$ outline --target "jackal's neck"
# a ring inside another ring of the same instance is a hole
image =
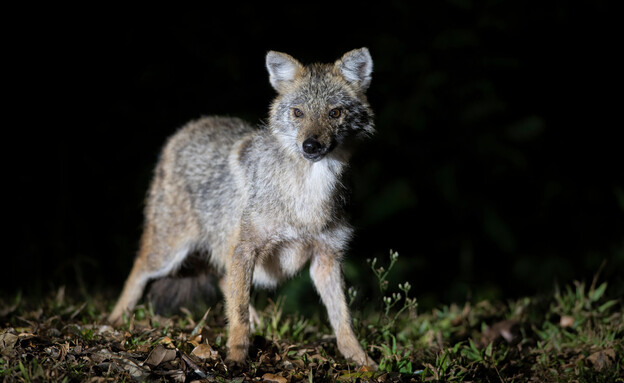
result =
[[[286,150],[282,147],[278,147],[282,154],[277,156],[281,161],[281,166],[276,169],[272,169],[283,175],[277,179],[288,180],[286,183],[291,185],[293,191],[299,191],[298,195],[307,194],[311,198],[325,199],[330,197],[335,193],[336,189],[342,186],[341,180],[344,171],[347,165],[347,159],[340,156],[336,153],[330,153],[321,160],[314,162],[304,158],[300,153]]]
[[[342,176],[346,166],[346,161],[332,153],[317,162],[313,162],[304,158],[300,154],[290,151],[276,141],[275,137],[267,135],[253,142],[250,156],[256,159],[249,162],[254,169],[252,172],[256,189],[256,199],[252,203],[266,204],[285,207],[284,211],[275,212],[276,217],[280,216],[283,220],[307,227],[311,226],[322,227],[326,225],[328,221],[335,219],[342,210],[344,191],[342,183]]]
[[[343,186],[341,180],[345,164],[331,157],[327,157],[317,162],[313,162],[303,159],[293,172],[293,177],[280,186],[284,200],[291,208],[291,214],[297,221],[318,226],[324,226],[327,222],[335,219],[337,214],[342,210],[343,200]]]

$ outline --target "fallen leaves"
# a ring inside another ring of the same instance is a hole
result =
[[[16,335],[11,333],[2,333],[4,334],[0,334],[0,346],[2,353],[2,355],[6,355],[10,351],[11,351],[18,340],[20,338]]]
[[[60,308],[60,314],[47,316],[42,309],[11,320],[27,326],[0,328],[0,354],[12,363],[3,367],[7,374],[13,373],[17,376],[28,376],[30,380],[45,379],[61,380],[75,376],[88,376],[91,382],[101,382],[127,380],[139,381],[163,379],[176,382],[200,380],[215,381],[215,377],[227,377],[246,382],[252,377],[247,370],[230,372],[224,362],[226,338],[223,327],[212,327],[208,325],[208,311],[198,322],[182,320],[178,317],[165,319],[158,317],[131,318],[126,326],[115,328],[96,318],[86,322],[80,314],[93,310],[82,302],[78,305]],[[325,347],[333,348],[332,353],[336,352],[333,338],[324,339],[305,347],[285,341],[266,338],[257,334],[253,339],[251,350],[254,380],[280,383],[312,379],[323,380],[329,377],[333,380],[350,375],[344,364],[339,364],[326,357]],[[32,367],[20,365],[20,360],[36,361]],[[62,292],[57,294],[55,302],[67,302]]]
[[[97,370],[102,372],[109,376],[112,374],[126,373],[133,379],[139,381],[145,380],[150,374],[148,370],[142,367],[134,360],[130,358],[116,357],[109,357],[111,358],[106,358],[96,365]]]
[[[463,380],[484,381],[552,381],[551,377],[563,373],[567,376],[616,374],[622,364],[621,312],[591,312],[590,317],[562,312],[535,320],[528,311],[548,306],[531,306],[528,299],[509,313],[499,304],[481,303],[474,305],[452,306],[430,314],[422,313],[405,326],[408,331],[394,333],[392,347],[383,348],[383,339],[363,319],[359,327],[359,336],[367,342],[367,350],[376,361],[384,361],[385,371],[373,371],[347,364],[340,356],[334,337],[318,323],[306,321],[304,335],[293,342],[294,329],[285,328],[284,334],[260,329],[252,336],[248,364],[244,369],[229,369],[224,362],[226,341],[225,322],[220,308],[197,315],[194,320],[190,312],[165,318],[154,315],[143,307],[121,327],[113,327],[105,323],[106,309],[94,307],[92,302],[71,304],[62,290],[46,304],[37,302],[35,311],[11,306],[0,311],[10,313],[8,317],[0,316],[0,381],[86,381],[94,383],[125,381],[212,382],[225,381],[242,382],[355,381],[388,383],[403,381]],[[603,323],[608,323],[615,333],[606,333]],[[287,318],[274,326],[296,323]],[[410,363],[409,369],[402,370],[400,363]],[[310,326],[318,326],[315,331],[309,331]]]
[[[568,328],[573,326],[575,322],[575,321],[574,317],[565,315],[562,315],[560,319],[559,325],[564,328]]]
[[[481,342],[480,342],[482,346],[486,346],[491,343],[503,340],[510,343],[516,339],[519,333],[519,322],[516,320],[502,320],[504,321],[497,322],[490,326],[487,326],[483,332]]]
[[[611,349],[601,350],[593,353],[587,357],[587,359],[593,367],[594,369],[599,370],[610,367],[616,359],[616,355],[614,349],[609,348]]]
[[[209,344],[199,344],[192,350],[191,355],[203,360],[207,359],[212,360],[217,360],[219,357],[219,353],[212,348]]]
[[[279,375],[274,374],[270,373],[266,373],[262,376],[262,380],[263,382],[274,383],[287,383],[288,381],[289,380]]]
[[[148,356],[144,362],[144,364],[152,368],[156,367],[162,363],[169,362],[175,359],[177,355],[177,351],[174,349],[169,349],[159,343],[148,355]]]

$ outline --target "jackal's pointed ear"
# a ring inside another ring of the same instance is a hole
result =
[[[266,57],[266,66],[270,76],[269,79],[271,84],[276,91],[280,92],[284,90],[284,86],[293,82],[298,72],[303,66],[295,59],[289,55],[279,52],[269,51]]]
[[[371,56],[367,48],[361,48],[346,53],[334,64],[336,66],[347,81],[354,83],[358,83],[363,92],[366,90],[370,84],[373,65]]]

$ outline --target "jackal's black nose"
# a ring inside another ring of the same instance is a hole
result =
[[[314,138],[308,138],[303,142],[302,146],[304,153],[311,157],[315,157],[321,154],[323,147],[321,143]]]

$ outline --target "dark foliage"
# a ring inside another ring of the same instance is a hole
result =
[[[624,264],[624,197],[620,142],[615,139],[619,119],[615,119],[618,68],[615,15],[606,3],[455,1],[438,2],[395,1],[373,7],[361,4],[356,8],[323,5],[240,3],[225,9],[177,13],[152,10],[89,10],[76,15],[65,9],[23,13],[7,22],[5,55],[9,114],[17,118],[6,125],[6,138],[9,240],[12,244],[3,259],[2,291],[29,290],[40,293],[60,284],[86,289],[108,286],[120,287],[132,261],[140,233],[142,202],[160,146],[182,123],[205,114],[230,114],[256,121],[264,120],[272,94],[263,65],[267,49],[286,51],[305,62],[334,60],[349,49],[368,46],[376,64],[369,97],[376,114],[377,135],[362,147],[354,159],[349,182],[353,189],[350,213],[358,229],[347,270],[349,282],[365,288],[357,276],[366,259],[385,254],[391,247],[403,254],[397,280],[410,280],[421,303],[516,295],[552,287],[554,278],[562,282],[591,275],[606,258],[605,276],[617,294]],[[307,290],[300,301],[318,299]]]

